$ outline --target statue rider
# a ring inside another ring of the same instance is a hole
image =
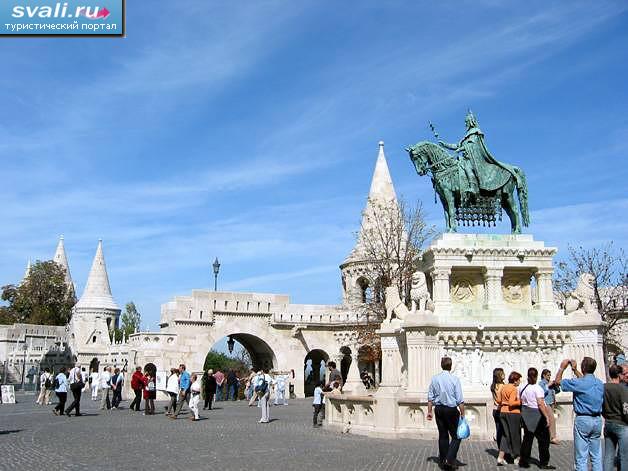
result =
[[[475,140],[478,134],[483,137],[482,131],[479,129],[477,120],[470,110],[465,118],[466,134],[458,144],[447,143],[441,140],[438,141],[439,145],[447,149],[462,153],[462,156],[457,159],[465,174],[468,184],[464,192],[463,197],[466,201],[472,201],[479,192],[480,187],[479,182],[479,178],[477,174],[474,161],[465,151],[465,144],[468,148],[471,140]]]
[[[451,144],[438,140],[441,146],[462,154],[462,158],[459,158],[459,162],[465,173],[468,183],[465,193],[466,199],[479,195],[480,189],[489,192],[501,187],[510,176],[518,177],[513,166],[497,161],[487,149],[484,139],[484,134],[480,128],[476,118],[470,110],[465,119],[466,133],[458,144]]]

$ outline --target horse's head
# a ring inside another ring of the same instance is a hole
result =
[[[429,163],[425,153],[421,151],[421,143],[415,145],[408,147],[407,146],[405,150],[409,153],[409,156],[414,165],[417,172],[420,176],[426,175],[429,167]]]

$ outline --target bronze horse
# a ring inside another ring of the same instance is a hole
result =
[[[529,224],[529,216],[527,202],[527,186],[524,172],[517,167],[508,166],[511,171],[503,170],[503,183],[498,187],[489,191],[480,188],[478,192],[470,191],[472,186],[468,180],[468,176],[459,161],[439,146],[431,142],[422,141],[413,146],[406,148],[417,172],[421,176],[431,173],[433,186],[441,201],[445,214],[447,232],[457,232],[457,211],[461,208],[472,208],[476,204],[480,197],[496,199],[498,206],[496,210],[504,209],[509,217],[511,224],[511,232],[515,234],[521,233],[521,219],[526,228]],[[517,189],[519,208],[516,203],[514,193]],[[487,166],[494,165],[487,162]]]

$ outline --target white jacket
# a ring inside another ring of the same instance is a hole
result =
[[[168,392],[175,393],[175,394],[179,392],[179,377],[175,374],[173,374],[168,377],[167,381],[166,390]]]

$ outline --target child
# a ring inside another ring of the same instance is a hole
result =
[[[316,385],[314,392],[313,409],[314,407],[313,418],[313,427],[318,427],[322,426],[322,422],[325,416],[323,388],[324,382],[320,380]]]

